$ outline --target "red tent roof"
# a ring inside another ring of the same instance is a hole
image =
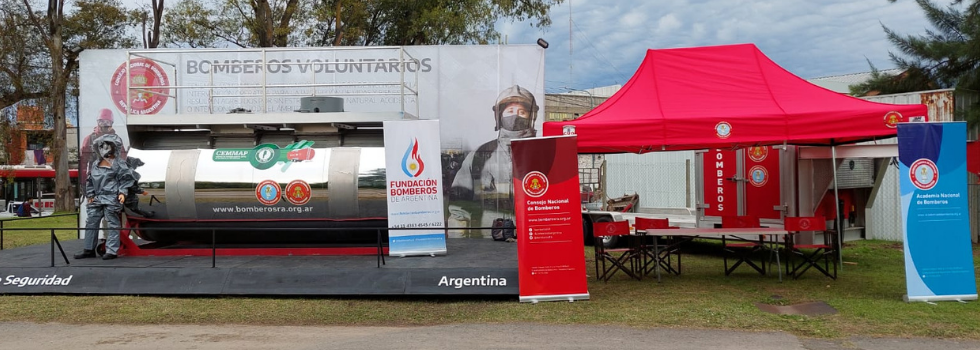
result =
[[[788,143],[798,145],[834,145],[896,136],[895,123],[915,119],[924,120],[927,113],[925,105],[900,105],[876,103],[840,94],[811,84],[787,71],[769,59],[753,44],[650,50],[635,74],[617,93],[593,110],[574,121],[544,123],[544,136],[561,135],[563,126],[574,125],[580,153],[643,153],[652,151],[727,148]]]

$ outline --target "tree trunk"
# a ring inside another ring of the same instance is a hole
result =
[[[48,43],[50,50],[52,73],[52,85],[50,89],[50,98],[54,122],[54,145],[52,152],[54,157],[55,177],[55,212],[75,212],[74,199],[71,190],[66,142],[66,110],[65,106],[67,85],[64,62],[64,48],[62,34],[64,0],[49,0],[48,19],[50,36]]]
[[[152,31],[148,34],[149,38],[147,48],[156,48],[159,46],[160,32],[160,27],[162,22],[162,18],[164,7],[164,0],[152,0],[151,5],[153,16]]]
[[[335,32],[336,34],[333,42],[333,46],[340,46],[342,42],[343,33],[342,18],[341,14],[342,2],[341,0],[335,0]]]

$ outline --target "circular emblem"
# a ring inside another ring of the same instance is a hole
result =
[[[547,177],[542,173],[537,171],[533,171],[524,176],[522,183],[524,191],[529,197],[540,197],[547,191],[549,184]]]
[[[264,170],[270,168],[278,161],[279,155],[279,147],[274,144],[263,144],[255,147],[252,151],[249,157],[249,161],[253,167],[260,170]]]
[[[914,186],[922,190],[928,190],[933,188],[938,183],[939,175],[938,169],[934,162],[925,158],[921,158],[912,163],[909,170],[910,172],[910,180]]]
[[[759,165],[755,165],[749,169],[750,182],[753,186],[757,187],[761,187],[765,185],[768,181],[768,173],[767,169],[763,166]]]
[[[898,123],[903,122],[904,118],[899,112],[895,111],[891,111],[886,113],[884,117],[884,124],[889,128],[896,128]]]
[[[110,81],[110,93],[114,104],[122,113],[126,113],[127,102],[130,108],[130,114],[144,115],[157,114],[167,103],[169,93],[168,89],[151,87],[170,86],[166,72],[160,65],[150,59],[142,58],[129,60],[129,78],[127,82],[126,63],[122,63],[114,72]]]
[[[612,234],[616,233],[616,227],[610,223],[609,225],[606,225],[606,233],[608,234]]]
[[[769,151],[769,146],[757,146],[748,148],[748,155],[749,159],[755,162],[761,162],[767,158]]]
[[[722,121],[716,124],[715,128],[716,134],[718,137],[723,139],[727,138],[731,135],[732,129],[731,125],[727,122]]]
[[[295,205],[303,205],[309,202],[311,198],[311,188],[309,184],[302,180],[294,180],[289,182],[285,188],[285,198],[291,203]]]
[[[802,219],[800,219],[798,223],[800,229],[803,230],[808,230],[811,226],[811,224],[810,219],[806,218]]]
[[[270,180],[264,180],[257,185],[255,191],[256,197],[259,202],[265,205],[269,206],[277,204],[280,199],[281,188],[277,182]]]

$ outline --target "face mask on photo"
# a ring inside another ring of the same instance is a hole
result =
[[[515,131],[528,129],[532,127],[529,113],[525,106],[519,103],[511,103],[506,105],[501,113],[501,128],[508,130]]]
[[[501,127],[505,129],[514,131],[527,129],[531,127],[530,123],[530,119],[526,118],[519,117],[515,115],[505,115],[501,117]]]

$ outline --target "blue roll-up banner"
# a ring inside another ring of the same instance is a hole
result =
[[[944,123],[907,123],[898,125],[899,168],[907,290],[906,301],[977,300],[977,288],[971,246],[966,167],[966,124],[962,122]]]

